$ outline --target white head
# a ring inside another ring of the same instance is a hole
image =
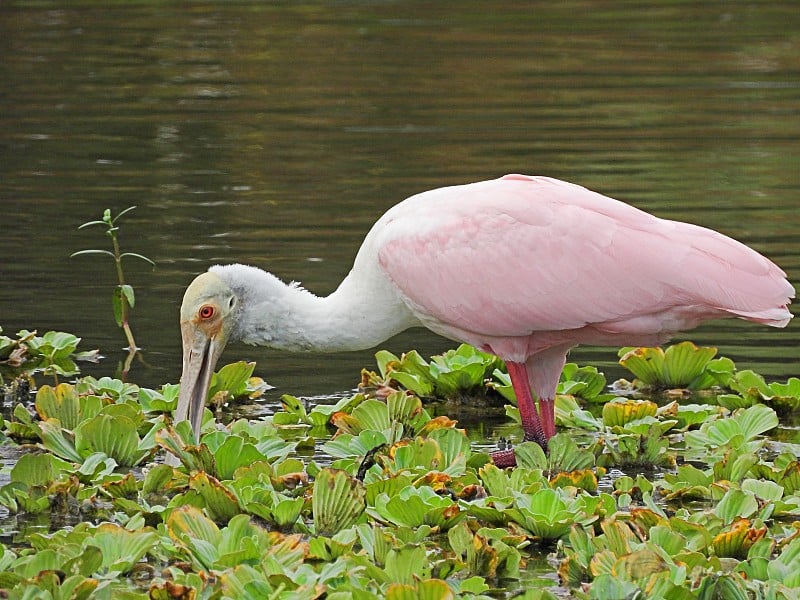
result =
[[[219,358],[228,342],[234,341],[292,349],[293,340],[301,336],[301,329],[287,325],[293,310],[297,308],[300,297],[313,297],[296,284],[286,285],[273,275],[255,267],[238,264],[214,266],[194,279],[185,292],[180,312],[180,321],[183,349],[183,367],[176,422],[189,419],[197,440],[199,436],[202,414],[212,375]]]
[[[204,405],[213,372],[220,355],[234,332],[239,311],[240,300],[226,281],[215,272],[209,271],[198,276],[186,289],[180,311],[180,322],[183,350],[183,366],[180,392],[176,416],[176,422],[188,419],[198,440]]]

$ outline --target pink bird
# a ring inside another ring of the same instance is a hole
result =
[[[505,360],[516,394],[525,438],[545,446],[555,432],[554,401],[557,383],[568,351],[578,344],[617,346],[658,344],[709,319],[733,317],[784,328],[792,317],[787,307],[796,292],[779,267],[749,247],[710,229],[657,217],[577,185],[545,177],[509,175],[500,179],[437,189],[414,195],[388,210],[369,231],[346,278],[329,297],[317,297],[295,283],[285,284],[270,273],[245,265],[214,266],[196,278],[187,289],[182,304],[183,371],[176,420],[190,420],[197,437],[212,371],[227,341],[239,341],[291,351],[341,351],[371,348],[409,327],[423,326],[451,340],[468,343]],[[496,465],[514,465],[513,450],[493,453]]]

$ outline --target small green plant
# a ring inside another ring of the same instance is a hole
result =
[[[735,367],[731,360],[724,357],[714,360],[718,349],[711,347],[699,347],[687,340],[664,349],[660,347],[649,348],[645,347],[636,348],[626,347],[619,350],[620,364],[635,375],[634,387],[661,389],[684,388],[695,390],[727,385]]]
[[[15,339],[2,335],[2,327],[0,327],[0,386],[4,384],[4,372],[8,372],[13,378],[21,375],[30,376],[39,372],[53,376],[57,384],[59,376],[70,376],[78,374],[80,371],[75,361],[98,361],[99,350],[85,351],[77,351],[77,347],[81,339],[71,334],[63,332],[49,331],[40,337],[36,331],[20,330]]]
[[[728,411],[713,394],[695,394],[696,404],[656,403],[643,387],[634,398],[618,398],[588,412],[577,403],[605,387],[593,371],[567,368],[556,406],[560,432],[550,440],[547,453],[534,441],[514,444],[518,466],[504,470],[491,463],[484,436],[473,437],[444,415],[432,419],[418,396],[384,386],[322,406],[283,395],[284,410],[257,420],[239,419],[223,426],[206,410],[199,444],[186,421],[173,428],[166,414],[175,407],[179,387],[170,383],[153,390],[106,376],[39,388],[34,403],[18,403],[0,424],[3,444],[20,443],[17,463],[4,469],[0,505],[13,516],[15,533],[0,542],[0,590],[11,598],[321,598],[482,600],[523,589],[526,600],[551,599],[555,576],[563,586],[557,594],[581,599],[628,598],[798,600],[800,587],[800,447],[766,398],[796,396],[797,379],[771,384],[752,372],[734,372],[730,384],[717,386],[756,403]],[[261,387],[248,362],[222,368],[213,378],[220,399],[249,395]],[[36,352],[56,356],[72,345],[51,336],[51,344],[34,342]],[[182,466],[148,463],[164,450],[179,457]],[[11,339],[3,347],[7,357],[21,345]]]
[[[423,398],[438,398],[453,401],[485,396],[485,382],[502,363],[497,357],[480,351],[466,344],[462,344],[456,349],[431,357],[431,363],[427,362],[417,352],[413,350],[399,357],[385,350],[378,351],[376,358],[380,374],[364,371],[362,375],[362,388],[395,389],[402,387]]]
[[[126,283],[121,259],[128,257],[141,259],[155,267],[155,262],[140,254],[128,252],[121,252],[118,237],[119,226],[117,224],[118,220],[136,207],[132,206],[123,210],[115,216],[112,216],[110,209],[106,209],[103,214],[102,220],[89,221],[80,225],[78,229],[82,229],[94,225],[101,225],[107,228],[105,233],[111,238],[112,246],[112,251],[97,249],[91,249],[83,250],[73,253],[71,257],[82,255],[95,254],[108,255],[114,259],[118,283],[113,295],[113,304],[115,319],[119,327],[123,329],[129,345],[128,349],[133,352],[138,349],[129,324],[130,311],[135,303],[135,296],[133,287]]]

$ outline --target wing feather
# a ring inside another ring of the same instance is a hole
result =
[[[756,252],[727,237],[702,227],[659,219],[633,207],[577,186],[551,179],[508,176],[502,179],[435,190],[412,197],[389,211],[376,226],[375,240],[380,266],[413,310],[427,319],[492,336],[520,336],[539,331],[557,331],[628,320],[684,305],[729,311],[743,316],[788,314],[784,306],[794,291],[778,268]]]

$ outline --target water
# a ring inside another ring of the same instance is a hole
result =
[[[134,364],[132,380],[152,386],[179,378],[180,348],[177,314],[182,291],[194,275],[216,262],[246,262],[262,266],[321,295],[332,291],[347,272],[361,240],[374,220],[397,201],[425,189],[518,172],[558,176],[632,203],[651,212],[716,228],[757,248],[781,264],[795,284],[800,280],[800,114],[800,14],[795,3],[502,3],[488,11],[484,2],[203,3],[175,6],[158,3],[5,3],[0,9],[0,321],[6,335],[23,328],[66,330],[82,337],[84,349],[99,347],[108,359],[85,373],[112,375],[125,339],[113,323],[110,297],[115,282],[112,262],[100,257],[68,258],[76,249],[108,247],[100,228],[77,231],[79,224],[134,204],[139,207],[121,222],[122,250],[146,254],[158,268],[132,261],[125,266],[138,298],[131,320],[148,365]],[[306,357],[234,345],[222,360],[255,359],[260,373],[282,393],[305,395],[334,393],[354,387],[362,367],[375,365],[371,352]],[[723,322],[686,335],[776,379],[800,373],[797,323],[781,331],[738,322]],[[415,347],[425,355],[451,348],[452,343],[415,329],[385,343],[395,353]],[[621,375],[612,349],[575,350],[572,359],[604,366],[612,378]]]

